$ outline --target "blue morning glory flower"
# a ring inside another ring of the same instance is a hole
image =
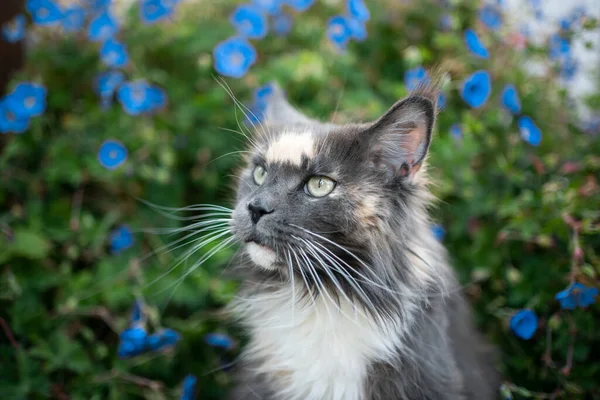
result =
[[[464,33],[464,39],[468,49],[471,53],[478,57],[486,59],[489,58],[489,53],[487,49],[481,41],[477,35],[476,32],[471,29],[466,29]]]
[[[10,133],[10,132],[18,134],[25,132],[28,129],[30,120],[27,116],[26,118],[16,116],[9,106],[6,100],[0,98],[0,133]]]
[[[273,92],[274,90],[273,85],[269,83],[255,89],[254,92],[254,98],[255,102],[262,105],[265,104],[267,100]]]
[[[240,5],[234,10],[229,19],[230,22],[235,28],[241,36],[254,39],[261,39],[268,33],[268,24],[266,16],[258,7],[251,5]]]
[[[460,124],[453,124],[450,128],[450,130],[449,130],[452,137],[456,139],[460,139],[462,136],[462,128]]]
[[[38,84],[25,82],[17,85],[11,94],[6,97],[7,104],[18,119],[28,118],[42,115],[46,108],[46,103],[47,89],[43,86]]]
[[[134,238],[133,233],[130,228],[126,225],[121,225],[112,231],[109,236],[109,241],[112,253],[118,253],[128,249],[133,246],[134,242]]]
[[[440,93],[438,97],[437,103],[437,107],[439,111],[443,111],[441,110],[445,109],[447,101],[446,99],[446,95],[444,93]]]
[[[296,11],[303,12],[307,10],[314,4],[315,0],[283,0],[286,4]]]
[[[128,154],[127,150],[121,142],[110,139],[104,142],[101,146],[98,153],[98,160],[102,166],[110,170],[116,169],[126,161]],[[121,248],[118,241],[116,251],[120,250]],[[126,230],[119,230],[118,233],[126,233]],[[121,236],[117,236],[117,238],[121,238]]]
[[[502,103],[511,113],[515,114],[519,114],[521,111],[521,103],[519,98],[518,93],[514,85],[509,84],[504,87],[502,94]]]
[[[125,77],[123,73],[119,71],[109,71],[100,74],[96,77],[96,81],[95,85],[97,93],[103,98],[108,98],[112,97],[121,84],[125,81]]]
[[[491,93],[491,78],[488,72],[484,70],[480,70],[475,72],[465,79],[462,86],[461,96],[468,105],[473,108],[477,108],[485,104]]]
[[[51,0],[34,0],[28,2],[28,10],[31,14],[33,22],[38,25],[43,26],[47,26],[57,24],[62,20],[63,16],[62,12],[59,6]]]
[[[370,13],[365,4],[363,0],[347,0],[347,5],[348,13],[352,18],[362,22],[368,21],[370,18]]]
[[[515,335],[523,339],[528,340],[532,337],[536,331],[538,327],[538,318],[534,311],[528,309],[524,309],[519,311],[511,317],[510,322],[510,328]]]
[[[444,239],[445,235],[445,231],[444,227],[438,224],[432,224],[430,228],[434,236],[438,241],[442,241]]]
[[[573,310],[578,306],[581,307],[587,307],[595,302],[595,298],[599,292],[598,288],[593,287],[589,287],[577,282],[572,284],[564,290],[556,294],[555,299],[558,300],[562,309]]]
[[[285,13],[280,13],[274,17],[272,22],[273,30],[277,35],[282,36],[287,35],[291,30],[293,25],[293,21],[291,16]]]
[[[270,15],[276,16],[280,14],[283,1],[281,0],[253,0],[252,2],[254,5]]]
[[[488,28],[492,30],[498,30],[502,25],[502,15],[500,11],[495,7],[491,5],[484,5],[479,11],[479,20]]]
[[[129,56],[126,47],[121,43],[113,39],[109,39],[105,41],[100,50],[100,57],[102,61],[106,66],[116,68],[123,67],[127,64],[129,60]]]
[[[2,35],[3,39],[10,43],[14,43],[22,40],[25,35],[26,31],[26,19],[23,14],[19,14],[11,20],[6,23],[2,26]]]
[[[568,57],[561,62],[560,69],[560,74],[561,78],[567,80],[571,80],[577,73],[579,69],[579,64],[577,60],[571,57]]]
[[[367,37],[366,26],[364,22],[357,19],[351,18],[346,19],[351,32],[351,38],[352,38],[358,41],[364,41]]]
[[[146,339],[146,343],[148,350],[153,351],[161,351],[166,350],[175,346],[177,342],[181,339],[181,335],[177,332],[169,328],[165,328],[159,331],[158,331],[151,335]]]
[[[563,37],[557,33],[550,36],[549,43],[549,54],[550,58],[554,60],[556,59],[563,58],[569,55],[571,48],[570,43],[568,39]]]
[[[137,81],[131,82],[122,85],[117,92],[117,98],[120,103],[127,114],[134,116],[144,113],[152,112],[166,106],[167,100],[167,95],[162,89],[149,84],[141,79]]]
[[[352,31],[349,24],[349,20],[343,16],[335,16],[328,19],[326,34],[328,38],[334,45],[340,49],[344,48],[350,39],[352,35]]]
[[[417,88],[419,85],[428,83],[430,79],[424,67],[420,66],[406,71],[404,77],[404,83],[407,90],[411,91]]]
[[[147,333],[143,327],[133,327],[124,330],[120,335],[120,341],[117,353],[120,358],[128,358],[143,354],[146,350]]]
[[[167,18],[171,16],[174,10],[174,4],[168,4],[162,0],[143,0],[140,5],[140,17],[143,22],[147,24],[151,24]]]
[[[119,30],[119,25],[116,19],[107,11],[105,11],[94,18],[90,23],[88,30],[88,38],[90,41],[103,42],[114,36]]]
[[[194,400],[196,395],[196,388],[197,378],[193,375],[189,374],[184,378],[182,386],[182,392],[180,400]]]
[[[130,326],[139,326],[143,325],[145,320],[144,313],[144,304],[140,300],[136,300],[133,304],[131,311],[130,322]]]
[[[85,22],[85,11],[81,6],[75,5],[65,9],[63,15],[62,26],[65,31],[70,32],[78,32],[83,29]]]
[[[235,343],[232,338],[227,335],[219,333],[210,333],[205,336],[205,341],[208,345],[229,350],[235,348]]]
[[[249,69],[257,60],[257,54],[255,49],[248,41],[241,37],[232,37],[223,41],[216,46],[213,51],[213,57],[214,67],[217,72],[222,75],[235,78],[241,78],[247,73]]]
[[[540,144],[542,135],[540,130],[535,124],[531,118],[527,116],[523,116],[518,119],[518,124],[521,137],[524,141],[534,146],[538,146]]]

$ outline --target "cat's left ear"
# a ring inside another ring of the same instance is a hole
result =
[[[426,155],[431,141],[432,131],[435,121],[437,96],[429,95],[413,94],[395,104],[379,119],[372,124],[365,132],[369,145],[369,155],[374,166],[386,170],[391,177],[405,177],[412,179],[421,166]]]
[[[316,121],[311,119],[300,112],[289,103],[284,92],[276,82],[270,82],[268,86],[270,88],[268,95],[265,96],[265,104],[263,116],[263,119],[266,124],[275,125],[305,125],[319,123]]]

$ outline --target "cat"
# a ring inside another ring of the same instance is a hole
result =
[[[294,108],[276,83],[271,83],[262,122],[258,123],[239,176],[231,226],[232,234],[241,245],[242,256],[233,269],[241,281],[240,293],[229,306],[248,333],[248,340],[235,369],[230,399],[324,400],[463,399],[485,400],[496,398],[500,382],[495,366],[496,354],[474,327],[470,309],[448,261],[446,250],[431,232],[427,209],[433,198],[427,190],[426,160],[436,116],[439,84],[423,84],[374,122],[340,125],[313,120]]]

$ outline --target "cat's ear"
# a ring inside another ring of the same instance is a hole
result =
[[[383,116],[373,123],[364,133],[368,136],[369,146],[369,155],[375,167],[385,169],[391,177],[407,177],[412,179],[421,166],[430,145],[436,112],[437,92],[431,92],[423,91],[419,93],[415,93],[393,105]]]
[[[266,124],[273,125],[298,125],[313,124],[317,122],[307,117],[291,105],[288,101],[284,92],[276,82],[270,82],[267,86],[271,89],[264,99],[265,102],[263,114],[263,120]]]

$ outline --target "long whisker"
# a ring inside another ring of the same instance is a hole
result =
[[[296,251],[293,250],[295,249],[290,248],[291,251],[298,266],[298,270],[300,273],[303,280],[308,293],[312,301],[312,303],[309,307],[314,307],[317,315],[317,319],[319,319],[319,316],[318,307],[316,307],[316,296],[312,291],[311,286],[303,270],[302,265],[297,255]]]
[[[322,296],[325,295],[335,306],[335,301],[330,297],[328,292],[319,277],[317,272],[303,249],[299,248],[301,258],[303,258],[308,272],[314,280],[316,287],[318,295],[321,295],[321,298],[326,311],[329,317],[331,321],[333,317],[327,303],[327,299]]]
[[[295,297],[296,293],[296,288],[294,280],[294,276],[295,274],[293,268],[291,257],[289,250],[286,249],[285,254],[286,252],[286,259],[287,259],[291,285],[292,293],[291,305],[292,311],[292,325],[296,326],[295,325],[295,309],[296,301]]]

